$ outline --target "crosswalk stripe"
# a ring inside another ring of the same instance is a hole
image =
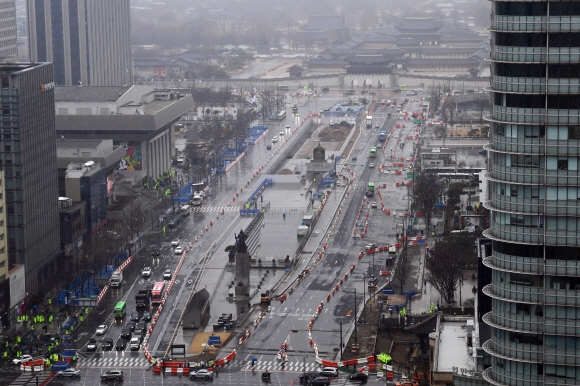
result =
[[[118,367],[148,367],[148,362],[146,358],[128,358],[124,357],[120,358],[108,358],[82,358],[77,361],[77,367],[109,367],[113,366]]]
[[[238,212],[241,208],[241,206],[199,206],[201,207],[196,207],[192,208],[192,212],[221,212],[222,210],[225,212]]]

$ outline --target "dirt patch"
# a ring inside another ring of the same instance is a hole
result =
[[[322,142],[343,142],[347,138],[349,134],[351,129],[349,127],[341,126],[334,126],[330,127],[326,127],[318,133],[318,140]]]
[[[288,169],[284,169],[280,171],[276,174],[283,175],[290,175],[294,173],[290,170]]]

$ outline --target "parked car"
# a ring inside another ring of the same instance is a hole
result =
[[[115,380],[119,381],[123,380],[123,372],[119,370],[110,370],[103,374],[101,374],[101,380]]]
[[[102,342],[101,346],[103,351],[111,351],[113,348],[114,344],[112,339],[110,338],[105,338]]]
[[[96,351],[97,349],[98,344],[97,340],[93,337],[92,339],[91,337],[87,345],[87,351]]]
[[[201,369],[199,370],[191,373],[190,375],[190,379],[193,380],[200,378],[207,379],[213,379],[213,371],[208,369]]]
[[[169,269],[168,269],[164,272],[163,276],[164,280],[170,280],[172,276],[171,270]]]
[[[107,332],[108,328],[108,326],[106,325],[99,325],[96,330],[95,334],[98,335],[103,335]]]
[[[56,374],[56,376],[60,378],[67,377],[71,377],[76,378],[80,377],[81,373],[81,371],[77,369],[73,368],[69,368],[69,369],[58,371]]]

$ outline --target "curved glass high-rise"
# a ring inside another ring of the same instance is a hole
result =
[[[490,124],[489,162],[490,200],[484,205],[491,210],[490,227],[483,233],[493,241],[493,253],[483,263],[492,269],[492,282],[481,290],[492,299],[492,311],[484,315],[483,320],[492,327],[491,339],[483,343],[483,349],[492,356],[492,364],[482,374],[493,385],[580,385],[580,97],[580,1],[492,1],[491,28],[491,85],[489,89],[493,112],[487,118]]]

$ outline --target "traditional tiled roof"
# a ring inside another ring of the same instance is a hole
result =
[[[395,26],[396,29],[402,32],[405,31],[415,31],[419,32],[424,31],[438,31],[442,27],[441,23],[435,21],[433,17],[417,18],[412,18],[406,17],[405,21]]]

